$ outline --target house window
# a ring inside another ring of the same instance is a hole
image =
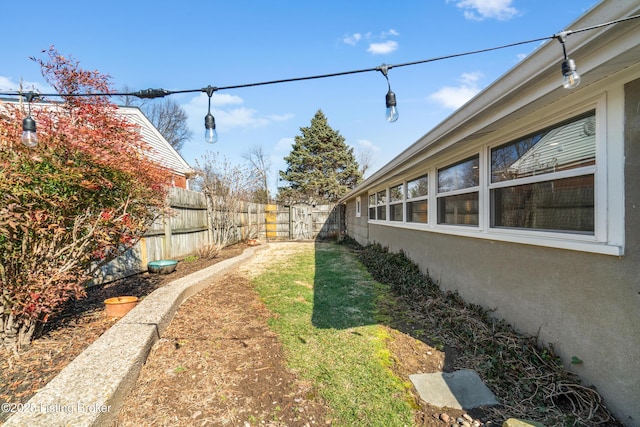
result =
[[[406,222],[424,223],[428,223],[428,179],[427,174],[418,178],[408,181],[406,185],[407,190],[406,199],[407,197],[406,208]]]
[[[403,191],[403,186],[404,185],[400,184],[389,188],[389,217],[390,221],[403,221],[403,202],[404,198]]]
[[[376,193],[376,203],[377,201],[376,210],[376,219],[381,220],[386,220],[386,201],[387,199],[386,194],[386,190],[383,190]]]
[[[376,218],[376,194],[371,194],[368,196],[369,216],[369,220],[375,220]]]
[[[477,155],[462,161],[438,170],[438,193],[437,197],[438,223],[450,225],[468,225],[477,226],[479,223],[479,156]]]
[[[582,116],[498,147],[491,149],[491,178],[490,189],[491,211],[491,226],[495,227],[558,231],[595,234],[595,154],[596,150],[595,133],[595,115],[593,111]]]
[[[356,198],[356,204],[355,208],[356,208],[355,216],[357,217],[361,217],[361,197],[359,196],[357,197]]]

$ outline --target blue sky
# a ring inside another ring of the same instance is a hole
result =
[[[106,2],[35,0],[26,6],[13,1],[1,6],[5,39],[1,48],[0,90],[16,90],[21,80],[46,92],[38,65],[29,59],[53,44],[59,52],[79,60],[82,67],[110,75],[117,90],[126,86],[131,90],[162,88],[170,90],[199,89],[209,85],[220,87],[373,68],[383,64],[399,64],[549,36],[570,27],[571,23],[599,1],[595,0],[411,0],[394,2],[374,0],[276,1],[130,1],[114,0]],[[494,80],[504,74],[539,45],[534,43],[502,50],[389,70],[390,85],[397,97],[400,120],[391,124],[384,119],[387,84],[381,73],[372,72],[322,79],[219,91],[213,94],[212,107],[220,140],[214,146],[204,142],[204,117],[207,111],[206,93],[171,95],[188,113],[193,136],[182,149],[183,156],[191,165],[207,151],[218,152],[235,164],[243,163],[243,155],[257,145],[271,157],[272,186],[277,184],[277,171],[286,168],[283,159],[290,152],[293,139],[321,108],[333,129],[338,130],[357,154],[362,150],[373,153],[373,170],[383,166]],[[562,51],[558,46],[559,65]]]

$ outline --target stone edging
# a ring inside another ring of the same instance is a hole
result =
[[[6,427],[21,426],[39,427],[64,426],[112,426],[125,399],[134,386],[143,365],[153,344],[159,339],[170,323],[182,302],[209,285],[212,280],[253,255],[259,249],[267,245],[247,248],[240,256],[225,260],[172,282],[156,290],[146,297],[130,312],[116,323],[79,355],[26,403],[16,407],[16,412],[2,425]]]

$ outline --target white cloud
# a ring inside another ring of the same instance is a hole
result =
[[[229,105],[236,105],[243,104],[244,100],[238,96],[226,94],[219,94],[214,92],[211,98],[211,103],[212,107],[221,107]],[[205,113],[208,105],[208,96],[204,93],[195,96],[189,100],[188,104],[182,106],[187,110],[200,110],[204,109]]]
[[[19,91],[22,83],[22,90],[28,91],[32,90],[41,93],[51,93],[55,92],[51,87],[45,84],[37,82],[32,82],[23,80],[20,82],[15,82],[10,77],[0,76],[0,90],[5,91]]]
[[[439,103],[445,108],[456,109],[463,105],[481,91],[480,90],[477,85],[477,81],[482,77],[481,73],[463,73],[460,78],[461,85],[455,87],[449,86],[443,87],[429,96],[430,99]]]
[[[456,6],[463,10],[466,19],[479,21],[492,18],[499,20],[507,20],[519,14],[519,11],[515,8],[511,6],[512,0],[448,0],[446,2],[457,1]]]
[[[211,101],[211,109],[216,121],[218,132],[222,129],[227,130],[231,128],[258,128],[270,125],[272,123],[290,120],[294,115],[290,113],[282,114],[273,114],[261,116],[256,109],[245,107],[234,107],[245,103],[242,98],[234,95],[213,93]],[[204,116],[206,115],[208,106],[208,98],[206,94],[202,93],[190,99],[188,103],[181,105],[189,117],[188,122],[189,127],[195,132],[199,132],[203,127]]]
[[[242,107],[240,108],[236,108],[229,110],[223,110],[217,109],[212,112],[216,118],[216,121],[221,124],[224,124],[224,128],[228,129],[236,127],[241,128],[245,127],[252,128],[262,127],[271,123],[271,121],[265,117],[259,117],[256,110],[249,108]]]
[[[387,31],[383,31],[381,34],[381,38],[385,39],[389,37],[390,36],[399,36],[399,34],[395,29],[391,29]]]
[[[399,48],[398,42],[393,40],[389,40],[390,37],[395,37],[399,36],[399,32],[394,29],[388,29],[390,30],[383,31],[376,35],[370,32],[364,33],[354,33],[349,35],[345,35],[342,40],[344,43],[355,47],[361,40],[366,40],[370,43],[366,51],[375,55],[384,54],[388,54],[395,51]]]
[[[14,83],[8,78],[1,76],[0,77],[0,90],[8,91],[9,90],[15,90],[16,87]]]
[[[241,104],[244,102],[242,98],[238,96],[226,94],[222,94],[214,93],[211,100],[212,102],[212,106],[216,106],[235,105]],[[205,101],[207,100],[206,96],[207,95],[203,94]]]
[[[482,77],[482,73],[478,72],[473,72],[471,73],[464,73],[462,74],[460,79],[463,84],[468,85],[475,85],[476,82]]]
[[[399,45],[396,41],[391,40],[381,43],[371,43],[366,51],[375,55],[380,54],[387,54],[393,52],[398,49]]]
[[[344,36],[343,41],[346,44],[354,46],[362,39],[362,34],[358,33],[353,33],[355,34]]]

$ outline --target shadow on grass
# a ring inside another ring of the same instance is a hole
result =
[[[316,240],[315,249],[314,301],[313,305],[312,322],[316,328],[329,329],[347,329],[376,324],[384,325],[417,339],[434,348],[444,351],[445,355],[443,371],[450,372],[454,370],[454,364],[458,354],[457,350],[445,345],[432,337],[430,331],[426,330],[420,320],[414,316],[413,310],[398,296],[393,294],[389,286],[376,282],[368,271],[358,260],[352,249],[346,246],[338,245],[333,241]]]
[[[430,333],[403,298],[393,294],[390,286],[376,282],[354,253],[354,249],[346,246],[338,245],[333,241],[315,240],[315,267],[312,323],[316,328],[327,329],[345,329],[376,324],[384,325],[410,336],[432,347],[443,351],[445,356],[443,372],[452,372],[459,353],[456,349],[445,345],[437,340],[430,337]]]
[[[373,284],[363,279],[366,273],[357,263],[354,257],[346,249],[336,251],[336,245],[325,241],[315,241],[315,260],[314,295],[312,322],[315,327],[325,329],[329,328],[338,329],[345,329],[367,325],[376,324],[376,294]]]

